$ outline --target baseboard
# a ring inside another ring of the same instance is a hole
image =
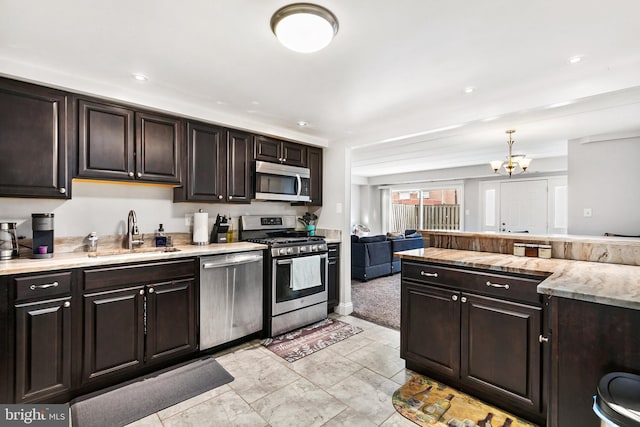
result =
[[[349,302],[350,303],[340,303],[334,308],[334,312],[335,312],[341,315],[348,315],[352,313],[353,311],[353,303]]]

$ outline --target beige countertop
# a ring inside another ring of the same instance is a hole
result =
[[[99,256],[89,257],[87,252],[56,253],[52,258],[44,259],[33,259],[26,256],[10,260],[0,261],[0,276],[7,275],[77,268],[85,268],[94,266],[123,263],[122,264],[144,261],[172,259],[195,256],[211,255],[267,249],[267,245],[247,242],[235,242],[235,243],[199,245],[179,245],[173,246],[180,251],[170,252],[162,252],[162,248],[145,248],[137,252],[129,253],[123,250],[115,251],[98,251]]]
[[[546,259],[508,255],[495,253],[435,248],[425,248],[400,252],[395,255],[407,260],[427,261],[456,266],[474,267],[502,272],[508,272],[533,275],[549,275],[537,286],[538,293],[549,295],[634,309],[640,309],[640,266],[635,266],[560,259]]]

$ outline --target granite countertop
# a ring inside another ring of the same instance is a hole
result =
[[[121,251],[98,250],[104,254],[96,257],[89,257],[87,252],[54,253],[54,257],[45,259],[33,259],[26,256],[10,260],[0,261],[0,276],[7,275],[77,268],[83,268],[102,265],[131,263],[145,261],[173,259],[195,256],[222,254],[266,249],[267,245],[247,242],[237,242],[233,243],[200,245],[175,245],[174,247],[180,251],[164,252],[159,248],[155,252],[153,248],[145,248],[141,251],[130,253]]]
[[[424,248],[395,253],[401,258],[409,260],[427,261],[456,266],[474,267],[502,272],[547,276],[538,286],[538,293],[548,295],[635,309],[640,309],[640,266],[635,266],[560,259],[545,259],[484,252],[434,248]]]

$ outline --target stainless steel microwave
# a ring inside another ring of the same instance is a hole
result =
[[[310,170],[306,168],[282,164],[259,161],[256,161],[255,178],[255,200],[287,201],[310,202]]]

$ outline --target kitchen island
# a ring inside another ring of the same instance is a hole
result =
[[[402,304],[401,351],[408,367],[459,387],[529,419],[552,426],[599,426],[599,421],[591,409],[599,378],[608,372],[617,371],[640,373],[640,339],[633,328],[640,324],[640,266],[571,260],[530,258],[497,253],[435,248],[425,248],[398,253],[402,260]],[[447,352],[431,351],[438,342]],[[433,313],[440,313],[439,324],[435,327]],[[448,330],[447,334],[434,332],[435,328]],[[432,345],[422,346],[422,339]],[[534,288],[538,297],[530,294]]]

